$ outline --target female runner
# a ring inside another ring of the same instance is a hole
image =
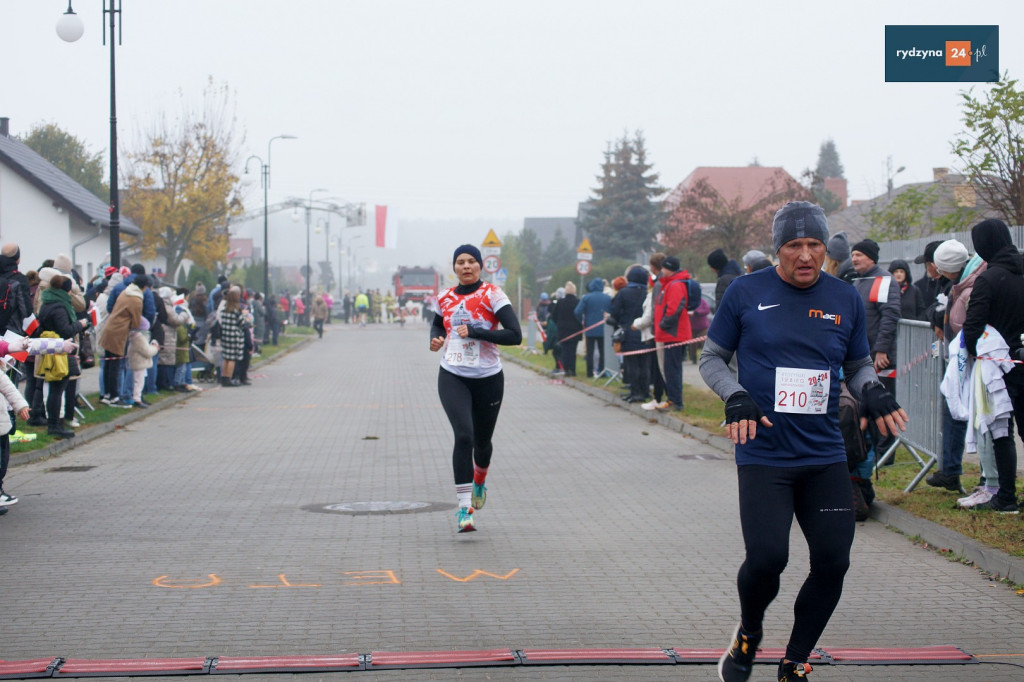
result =
[[[491,440],[503,397],[504,378],[497,345],[519,345],[522,340],[520,325],[507,295],[497,286],[480,280],[482,256],[477,247],[468,244],[457,247],[453,257],[453,268],[460,284],[439,295],[433,306],[434,316],[430,337],[430,350],[436,352],[443,349],[438,380],[438,393],[454,433],[453,466],[458,507],[458,533],[475,531],[474,512],[483,507],[486,499],[485,482],[492,454]]]

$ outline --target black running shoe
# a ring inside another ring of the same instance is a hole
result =
[[[724,682],[745,682],[750,677],[758,645],[762,637],[761,633],[751,635],[743,632],[739,623],[736,627],[730,647],[719,660],[718,670],[720,679]]]

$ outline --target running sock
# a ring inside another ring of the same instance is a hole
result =
[[[456,484],[455,488],[459,507],[462,508],[469,508],[471,505],[472,483],[467,483],[463,484]]]
[[[488,468],[484,467],[480,467],[474,462],[474,467],[473,482],[478,485],[484,484],[487,474]]]

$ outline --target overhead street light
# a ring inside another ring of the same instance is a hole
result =
[[[258,155],[252,155],[246,160],[244,172],[248,173],[248,165],[250,160],[255,159],[260,162],[262,173],[262,182],[264,193],[264,208],[263,212],[264,224],[263,234],[264,238],[263,251],[264,273],[264,297],[270,297],[269,270],[269,250],[268,227],[268,190],[270,182],[270,164],[272,141],[279,139],[297,139],[295,135],[283,134],[271,138],[268,142],[268,149],[266,163]]]
[[[310,266],[310,231],[313,194],[319,192],[326,192],[330,190],[324,188],[310,190],[306,206],[306,272],[305,281],[306,283],[305,292],[311,303],[312,301],[311,295],[310,280],[311,271]]]

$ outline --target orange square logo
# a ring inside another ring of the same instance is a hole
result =
[[[962,66],[969,67],[971,64],[971,45],[970,41],[946,41],[945,66]]]

